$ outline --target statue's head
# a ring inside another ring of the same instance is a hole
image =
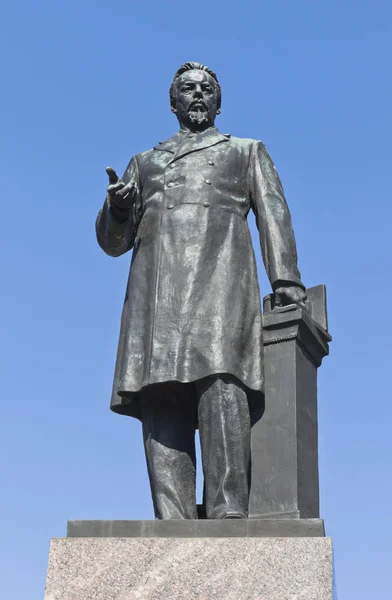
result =
[[[216,74],[212,71],[208,67],[197,62],[188,62],[181,66],[175,74],[170,90],[170,98],[171,110],[177,117],[181,125],[193,130],[201,130],[213,125],[217,114],[220,114],[221,102],[221,89]]]

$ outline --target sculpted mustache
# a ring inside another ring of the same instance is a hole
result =
[[[196,107],[202,107],[207,111],[208,111],[208,107],[206,103],[204,101],[200,100],[192,102],[188,108],[188,111],[190,111],[194,109]]]

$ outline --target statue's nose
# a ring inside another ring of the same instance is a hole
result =
[[[203,97],[203,93],[202,92],[201,87],[197,86],[194,90],[194,97],[199,97],[197,98]]]

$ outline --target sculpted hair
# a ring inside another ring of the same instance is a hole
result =
[[[182,65],[177,71],[174,76],[174,78],[170,88],[170,102],[171,106],[175,106],[177,79],[184,73],[191,70],[201,70],[206,72],[213,78],[215,82],[215,86],[217,93],[217,105],[218,111],[221,107],[221,88],[216,75],[209,67],[198,62],[187,62]]]

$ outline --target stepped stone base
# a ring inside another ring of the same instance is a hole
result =
[[[45,600],[185,600],[189,599],[256,600],[333,600],[333,588],[332,542],[330,538],[316,537],[188,537],[78,537],[52,539],[51,544],[45,596]]]

